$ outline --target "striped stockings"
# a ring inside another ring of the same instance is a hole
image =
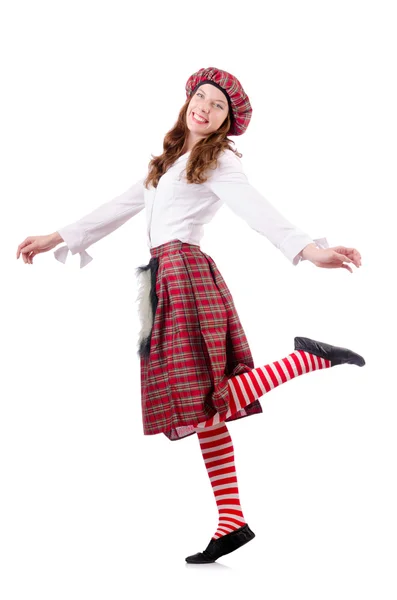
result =
[[[231,437],[225,423],[222,423],[214,428],[202,430],[197,433],[205,465],[209,476],[219,513],[219,519],[218,528],[212,539],[216,539],[241,527],[246,523],[243,514],[240,504],[238,486],[234,460],[234,450]]]
[[[290,354],[285,358],[267,365],[253,369],[246,373],[232,377],[228,381],[230,399],[229,400],[230,407],[226,414],[221,417],[218,412],[211,418],[205,422],[198,425],[198,428],[204,429],[215,425],[223,421],[277,386],[290,380],[297,376],[317,370],[331,367],[331,361],[301,350],[297,350]]]
[[[245,521],[240,503],[232,440],[224,420],[240,410],[277,386],[290,380],[297,376],[316,370],[331,367],[331,361],[301,350],[297,350],[280,360],[233,377],[228,380],[230,409],[221,417],[218,412],[210,419],[204,423],[199,424],[196,429],[203,457],[211,483],[219,513],[219,519],[218,528],[212,539],[216,539],[237,529],[244,525]]]

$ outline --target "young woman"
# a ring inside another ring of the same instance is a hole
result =
[[[255,369],[249,346],[230,292],[213,259],[200,249],[204,225],[209,222],[224,202],[256,231],[269,239],[294,266],[304,259],[321,268],[344,268],[352,272],[351,264],[360,267],[362,258],[357,250],[340,246],[329,248],[326,239],[314,240],[283,217],[247,180],[238,151],[234,150],[228,136],[243,134],[247,129],[252,112],[250,101],[239,80],[230,73],[212,67],[201,69],[189,77],[185,86],[187,99],[180,111],[176,124],[165,136],[162,154],[151,159],[147,175],[121,194],[79,220],[49,235],[28,237],[18,246],[17,259],[22,254],[25,264],[33,264],[34,255],[51,249],[63,241],[67,244],[53,253],[58,260],[65,262],[68,252],[80,254],[80,268],[93,260],[85,251],[88,247],[115,230],[141,210],[146,210],[147,240],[151,256],[149,263],[136,269],[139,280],[139,314],[141,326],[138,342],[141,376],[143,430],[146,435],[163,433],[171,440],[179,440],[196,433],[211,483],[219,514],[218,527],[205,550],[186,558],[189,563],[207,563],[235,550],[252,539],[255,535],[246,522],[240,504],[232,441],[226,422],[262,412],[259,398],[281,384],[303,374],[345,363],[362,366],[366,363],[361,356],[349,350],[302,337],[295,337],[293,351],[280,360]]]

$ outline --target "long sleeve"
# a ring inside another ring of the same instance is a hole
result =
[[[218,166],[208,178],[204,185],[210,188],[214,194],[228,205],[234,213],[243,218],[252,229],[264,236],[289,259],[294,266],[302,260],[301,252],[306,245],[313,243],[320,247],[329,247],[326,238],[313,239],[308,235],[290,222],[261,194],[250,184],[244,172],[241,160],[232,150],[226,150],[218,159]]]
[[[117,229],[132,217],[141,211],[145,207],[144,198],[144,177],[130,187],[123,193],[103,204],[88,214],[76,221],[57,230],[67,245],[65,245],[59,248],[54,252],[55,258],[61,262],[65,263],[69,251],[73,254],[80,253],[80,269],[94,259],[85,251],[90,246]]]

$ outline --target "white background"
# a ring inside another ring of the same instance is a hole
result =
[[[363,599],[396,599],[396,492],[395,291],[395,240],[397,101],[395,3],[383,1],[175,2],[12,1],[2,3],[0,19],[1,83],[1,301],[0,530],[0,595],[3,600],[172,598]],[[245,135],[233,138],[251,183],[290,220],[314,237],[327,236],[329,243],[356,247],[362,255],[362,267],[353,271],[320,269],[308,262],[293,267],[277,249],[224,206],[207,228],[201,247],[215,259],[232,293],[258,367],[292,353],[295,334],[353,348],[367,359],[365,368],[345,365],[298,378],[262,398],[263,414],[231,423],[242,507],[256,538],[247,546],[209,566],[188,566],[184,557],[204,549],[218,525],[216,507],[196,436],[171,443],[164,435],[143,436],[141,420],[139,362],[135,349],[138,331],[136,267],[149,261],[143,212],[88,250],[95,260],[80,271],[78,255],[70,256],[64,266],[50,253],[36,256],[32,267],[15,258],[17,247],[27,236],[51,233],[119,194],[145,175],[150,156],[161,152],[164,135],[172,127],[185,98],[185,82],[194,71],[212,65],[237,76],[252,101],[253,117]]]

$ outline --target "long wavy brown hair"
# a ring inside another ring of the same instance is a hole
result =
[[[195,144],[191,151],[186,167],[186,180],[190,183],[202,184],[208,179],[205,174],[208,169],[215,169],[217,165],[217,158],[224,149],[231,149],[240,159],[243,155],[230,146],[235,143],[226,136],[230,129],[232,116],[229,110],[225,120],[219,128]],[[174,126],[165,136],[163,143],[163,153],[157,157],[153,155],[149,165],[149,171],[144,183],[146,189],[151,184],[156,188],[161,177],[183,153],[189,132],[186,122],[186,115],[190,99],[188,98],[179,113],[178,118]]]

